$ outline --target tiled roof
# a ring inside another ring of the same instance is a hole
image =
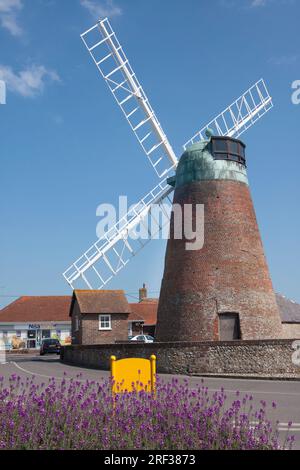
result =
[[[133,322],[144,322],[144,319],[140,316],[142,315],[137,314],[136,312],[132,311],[131,305],[130,303],[131,313],[129,314],[128,321]]]
[[[75,294],[83,313],[125,313],[129,314],[128,321],[140,321],[144,320],[145,325],[155,325],[157,321],[157,317],[158,299],[146,299],[138,303],[134,303],[128,304],[124,291],[84,291],[76,290]],[[25,322],[70,321],[69,315],[72,297],[68,296],[23,296],[18,299],[0,311],[0,323],[21,323]],[[281,295],[276,294],[276,298],[280,311],[282,322],[296,323],[300,323],[300,304],[292,301]]]
[[[2,322],[13,323],[53,321],[70,321],[69,314],[72,297],[68,296],[23,296],[16,300],[0,311],[0,323]]]
[[[81,313],[86,314],[97,314],[112,313],[110,314],[119,313],[130,314],[131,312],[130,307],[123,290],[75,290],[73,297],[73,302],[76,297],[77,302],[78,302]]]
[[[130,305],[132,313],[133,314],[138,315],[143,319],[145,323],[144,324],[148,326],[151,326],[156,325],[157,319],[158,300],[156,299],[146,299],[138,303],[131,303]]]
[[[280,311],[282,323],[300,323],[300,304],[297,303],[289,299],[282,295],[278,294],[276,294],[276,298],[278,306]]]

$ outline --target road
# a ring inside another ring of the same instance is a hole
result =
[[[276,409],[268,408],[268,415],[269,419],[280,422],[279,427],[281,437],[283,440],[286,434],[287,422],[292,421],[293,425],[290,432],[295,436],[295,444],[294,448],[300,450],[300,381],[270,380],[260,380],[220,378],[204,378],[204,382],[210,392],[219,391],[223,386],[230,401],[236,399],[236,392],[239,391],[242,397],[245,393],[253,395],[253,405],[259,407],[259,402],[264,399],[269,405],[274,401],[277,405]],[[57,356],[48,356],[42,357],[35,355],[14,355],[7,355],[5,364],[0,364],[0,376],[4,376],[6,381],[13,373],[25,378],[34,374],[37,382],[42,382],[49,378],[63,379],[65,372],[68,378],[75,377],[80,373],[82,375],[81,380],[94,380],[98,381],[109,377],[109,372],[83,368],[69,365],[62,364]],[[186,378],[192,388],[198,385],[201,381],[200,377],[177,376],[177,378],[182,379]],[[175,376],[160,374],[160,378],[167,381],[171,380]]]

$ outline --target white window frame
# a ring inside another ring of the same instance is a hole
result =
[[[99,324],[99,331],[108,331],[112,330],[112,328],[111,315],[107,314],[101,314],[98,316]],[[108,322],[109,326],[108,327],[104,327],[101,325],[102,321],[103,318],[107,319],[103,322],[106,323],[107,321],[108,318]]]

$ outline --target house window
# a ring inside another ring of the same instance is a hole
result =
[[[79,331],[79,319],[77,315],[75,318],[75,332]]]
[[[237,313],[227,312],[229,313],[223,313],[219,314],[219,321],[220,341],[229,341],[242,339],[241,338],[240,323],[239,318],[239,314]]]
[[[99,315],[99,330],[111,330],[111,315]]]

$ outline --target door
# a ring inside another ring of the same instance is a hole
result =
[[[42,337],[42,333],[41,330],[39,330],[37,331],[36,340],[36,348],[40,348],[41,344]]]
[[[27,335],[28,340],[27,343],[27,348],[31,349],[35,349],[36,347],[36,330],[28,330]]]
[[[219,335],[221,341],[228,341],[237,340],[241,339],[240,329],[239,314],[237,313],[230,312],[219,314]]]

